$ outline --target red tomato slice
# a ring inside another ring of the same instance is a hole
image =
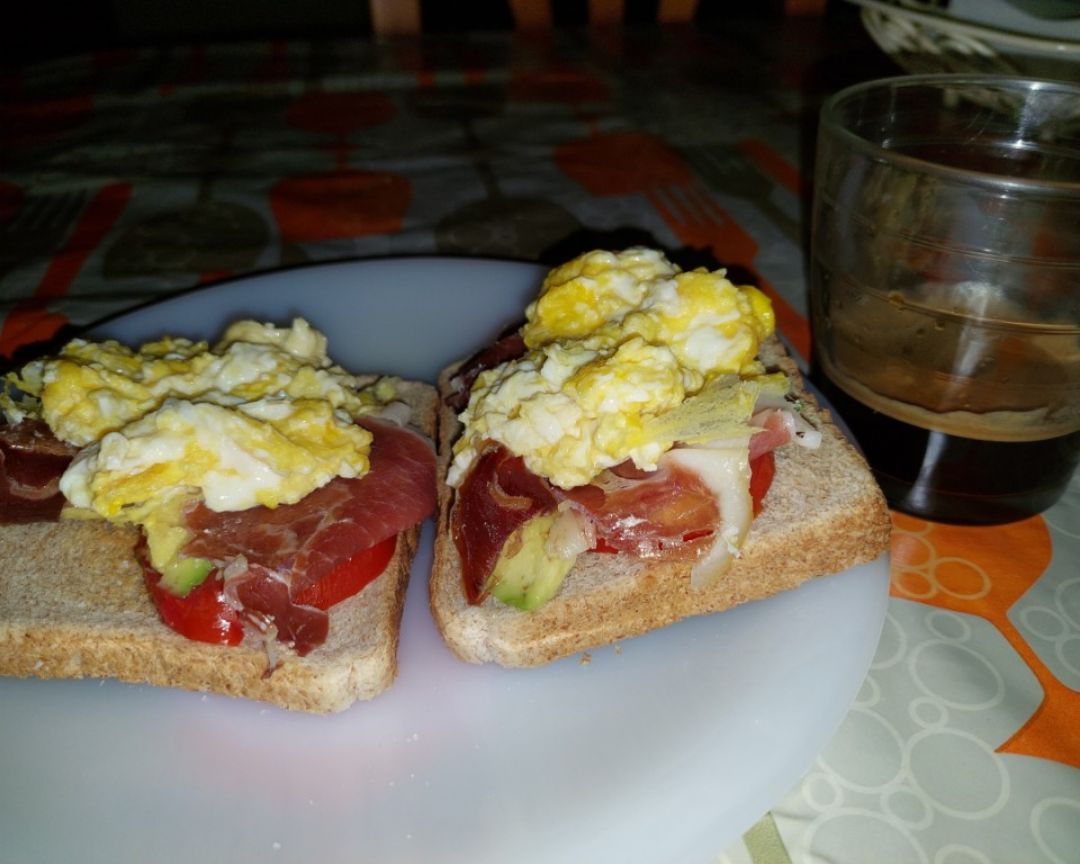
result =
[[[216,570],[185,597],[178,597],[160,586],[161,575],[144,563],[144,576],[152,599],[165,625],[191,640],[215,644],[234,645],[241,643],[244,633],[237,610],[227,604],[223,590],[223,581]]]
[[[771,485],[775,475],[775,458],[771,450],[753,458],[750,462],[751,475],[749,488],[753,505],[753,511],[755,516],[761,512],[763,500]],[[596,543],[590,551],[611,554],[621,551],[607,542],[601,537],[597,537]],[[712,531],[703,531],[699,530],[687,534],[682,537],[684,542],[691,542],[709,535]]]
[[[603,538],[598,536],[594,545],[590,551],[608,554],[618,554],[620,550],[617,548],[607,543]]]
[[[751,476],[750,481],[750,492],[753,503],[753,512],[755,516],[761,512],[763,500],[771,485],[775,475],[775,458],[771,450],[758,456],[750,461]]]
[[[152,599],[164,624],[189,639],[215,644],[236,645],[242,641],[244,633],[239,612],[227,603],[223,590],[223,582],[218,571],[214,571],[185,597],[179,597],[160,586],[161,575],[143,560],[144,577]],[[356,554],[336,567],[320,580],[290,599],[293,604],[311,606],[325,610],[358,592],[382,573],[393,556],[396,546],[396,534]]]
[[[292,599],[295,604],[312,606],[324,610],[354,595],[382,573],[393,556],[396,546],[397,535],[393,535],[360,552],[338,565],[319,581],[299,592]]]

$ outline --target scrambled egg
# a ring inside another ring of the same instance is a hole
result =
[[[178,525],[183,504],[199,498],[212,510],[227,511],[294,503],[336,477],[359,477],[368,471],[371,434],[352,420],[393,399],[393,385],[385,380],[364,389],[357,378],[329,361],[325,336],[299,318],[287,329],[245,320],[231,325],[218,345],[167,337],[132,350],[114,341],[95,343],[76,338],[56,356],[32,362],[8,381],[29,398],[17,401],[6,393],[0,405],[8,415],[41,417],[59,438],[83,447],[61,479],[61,489],[72,508],[113,521],[141,524],[146,530],[153,562],[160,568],[187,538]]]
[[[785,391],[787,385],[766,372],[756,358],[760,344],[774,332],[775,320],[769,299],[755,288],[731,284],[723,271],[681,271],[657,251],[635,248],[619,253],[592,251],[550,272],[538,297],[528,308],[522,333],[528,350],[523,357],[480,373],[461,419],[466,429],[457,443],[448,482],[455,486],[463,478],[484,439],[494,439],[524,459],[529,469],[565,489],[588,483],[601,471],[629,458],[640,468],[649,471],[681,435],[679,422],[665,422],[693,395],[708,400],[710,414],[722,413],[726,421],[744,425],[755,400],[745,385]]]

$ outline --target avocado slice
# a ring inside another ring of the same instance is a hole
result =
[[[160,585],[174,595],[181,597],[185,597],[195,588],[204,581],[213,568],[213,563],[208,559],[192,557],[190,558],[176,558],[163,568],[162,567]]]
[[[576,559],[549,556],[546,549],[546,540],[558,514],[536,516],[524,524],[508,539],[492,573],[492,594],[503,603],[527,611],[532,611],[540,607],[555,595]]]

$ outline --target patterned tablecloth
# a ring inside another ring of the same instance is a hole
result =
[[[860,33],[836,33],[820,20],[728,25],[718,34],[689,28],[557,34],[528,38],[503,34],[380,42],[340,41],[195,45],[79,56],[2,74],[0,86],[0,354],[10,357],[22,347],[192,285],[304,262],[415,254],[464,254],[558,263],[587,248],[648,244],[666,248],[683,266],[722,263],[755,280],[773,299],[781,332],[803,358],[810,347],[806,316],[807,162],[819,98],[844,83],[890,71]],[[1077,476],[1065,498],[1044,516],[998,528],[956,528],[895,516],[892,595],[877,657],[842,728],[801,781],[720,862],[1080,862],[1080,480]]]

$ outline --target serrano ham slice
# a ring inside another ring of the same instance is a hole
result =
[[[628,461],[602,472],[592,483],[565,491],[534,474],[502,444],[488,441],[460,484],[451,515],[451,533],[460,556],[466,596],[472,605],[484,601],[490,587],[487,583],[508,538],[530,518],[552,512],[565,502],[589,521],[596,551],[629,554],[641,558],[700,556],[714,543],[712,539],[724,518],[717,493],[703,477],[678,458],[678,448],[662,456],[656,471],[641,471]],[[758,414],[752,423],[765,430],[752,436],[748,454],[753,515],[759,513],[774,474],[773,450],[793,439],[792,425],[786,411],[771,409]]]
[[[460,556],[465,590],[470,603],[480,603],[487,595],[489,579],[505,543],[515,531],[533,517],[554,511],[564,500],[592,523],[598,548],[607,551],[620,551],[644,557],[695,552],[699,545],[693,542],[712,533],[720,517],[715,497],[696,474],[673,464],[651,472],[641,472],[626,464],[602,473],[596,482],[564,492],[528,470],[522,459],[497,442],[487,442],[459,487],[451,519],[451,533]]]
[[[241,605],[241,615],[261,632],[273,636],[279,641],[292,645],[297,654],[303,656],[326,641],[329,627],[329,614],[325,611],[293,602],[289,584],[274,573],[258,565],[250,565],[245,577],[226,581],[225,588],[226,596]]]
[[[56,438],[44,422],[27,419],[15,425],[0,425],[0,524],[24,523],[56,520],[64,503],[63,495],[59,492],[59,479],[76,453],[76,448]]]
[[[292,602],[292,597],[317,583],[342,562],[427,518],[435,509],[435,454],[429,441],[406,428],[384,420],[364,418],[357,422],[373,433],[370,471],[359,479],[337,478],[294,504],[271,509],[259,507],[237,512],[215,512],[199,503],[186,512],[186,525],[194,535],[184,548],[184,555],[212,559],[225,579],[225,596],[247,621],[263,633],[272,632],[303,656],[325,640],[329,623],[326,611]],[[58,482],[78,449],[57,439],[43,422],[26,419],[19,424],[0,426],[0,524],[57,520],[64,502]],[[138,556],[145,569],[150,567],[144,551]]]
[[[430,442],[415,433],[389,422],[365,418],[358,422],[373,433],[368,474],[356,479],[337,478],[294,504],[271,509],[259,507],[237,512],[214,512],[200,503],[186,513],[186,527],[195,534],[183,549],[185,556],[208,558],[216,563],[224,576],[226,596],[240,608],[245,618],[264,633],[272,624],[280,641],[290,642],[301,657],[326,640],[327,618],[325,611],[293,602],[295,596],[323,578],[344,560],[426,519],[435,508],[434,476],[436,459]]]
[[[480,453],[462,482],[451,518],[451,533],[461,558],[465,593],[471,604],[481,603],[488,593],[488,579],[508,538],[531,518],[555,510],[558,498],[550,484],[527,469],[522,458],[515,456],[504,446],[490,441]]]
[[[288,573],[289,584],[298,591],[318,581],[340,561],[427,518],[435,508],[434,484],[435,458],[431,444],[416,433],[391,423],[365,418],[357,422],[373,433],[369,472],[359,479],[336,478],[295,504],[270,509],[260,507],[234,512],[215,512],[200,503],[187,512],[186,527],[195,534],[184,548],[185,556],[206,558],[222,564],[243,555],[250,564],[258,564],[277,573]]]
[[[562,493],[593,521],[598,541],[607,549],[634,554],[639,557],[655,557],[672,552],[712,532],[720,518],[715,496],[696,473],[662,458],[656,471],[642,472],[629,465],[617,466],[604,472],[591,484],[568,490]]]
[[[481,372],[522,356],[525,352],[526,346],[520,331],[520,325],[514,325],[514,329],[505,332],[493,343],[475,354],[464,362],[451,380],[453,391],[445,398],[445,403],[456,412],[461,412],[467,407],[472,386]]]

